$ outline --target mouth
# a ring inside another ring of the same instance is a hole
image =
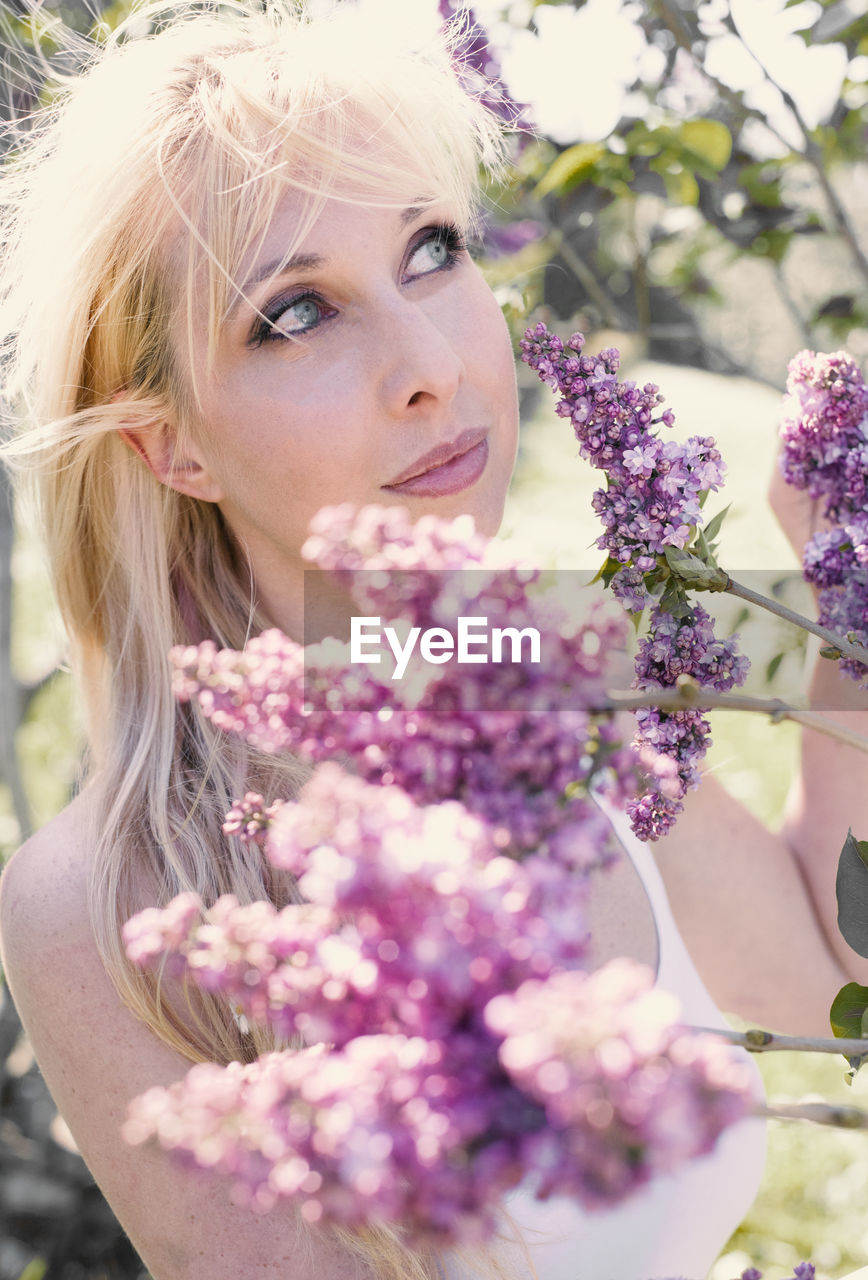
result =
[[[381,487],[387,491],[407,495],[430,497],[458,493],[472,486],[480,478],[486,467],[489,453],[488,430],[476,428],[461,433],[454,441],[440,445],[418,459],[388,484]]]

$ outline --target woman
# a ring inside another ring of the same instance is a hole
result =
[[[77,799],[17,854],[4,876],[1,909],[4,967],[49,1086],[96,1178],[156,1280],[285,1276],[313,1280],[531,1274],[522,1246],[439,1260],[410,1253],[385,1229],[357,1237],[309,1231],[286,1209],[259,1218],[233,1205],[224,1187],[178,1169],[160,1151],[125,1148],[118,1132],[131,1097],[179,1078],[193,1061],[244,1059],[270,1046],[265,1032],[245,1036],[222,1002],[144,977],[125,961],[119,928],[137,909],[184,891],[286,901],[293,888],[220,828],[232,800],[252,782],[268,795],[289,794],[303,779],[302,767],[263,758],[215,733],[195,708],[175,706],[167,681],[166,650],[207,637],[234,648],[267,623],[302,634],[301,546],[310,517],[326,503],[382,501],[448,517],[469,511],[485,533],[496,531],[515,454],[517,425],[512,356],[502,317],[463,245],[472,220],[478,162],[497,169],[502,145],[493,119],[458,86],[442,47],[409,48],[389,22],[347,6],[315,20],[194,4],[147,39],[131,23],[55,102],[7,170],[3,326],[8,351],[6,389],[30,425],[18,452],[30,459],[56,587],[85,697],[90,744],[88,779]],[[613,1217],[600,1262],[590,1262],[599,1221],[574,1215],[539,1229],[570,1234],[566,1258],[538,1267],[547,1280],[585,1275],[640,1278],[643,1266],[686,1270],[701,1253],[708,1263],[745,1206],[734,1205],[685,1262],[659,1254],[661,1206],[655,1201],[634,1220]],[[656,963],[671,932],[659,888],[652,903],[628,861],[601,889],[595,912],[604,946]],[[816,928],[801,929],[805,968],[838,982],[838,970]],[[531,1239],[537,1226],[520,1196],[512,1207]],[[680,1184],[661,1193],[671,1212],[686,1193]],[[728,1183],[743,1181],[745,1161],[730,1157]],[[688,987],[698,991],[686,954],[677,953]],[[699,1218],[708,1187],[693,1191]]]

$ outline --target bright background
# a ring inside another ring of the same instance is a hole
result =
[[[530,315],[588,332],[591,344],[623,347],[629,377],[658,382],[677,413],[676,433],[717,436],[729,468],[721,560],[733,574],[764,572],[774,580],[796,564],[765,503],[787,359],[803,345],[868,354],[868,278],[851,245],[867,246],[868,21],[863,0],[652,0],[578,0],[539,4],[529,0],[478,0],[514,95],[529,101],[541,140],[524,148],[514,184],[492,194],[492,221],[502,230],[532,224],[525,248],[490,261],[487,268],[516,334]],[[0,1280],[135,1280],[141,1270],[122,1244],[47,1099],[25,1042],[11,1035],[8,1003],[0,1018]],[[756,1205],[712,1274],[712,1280],[732,1280],[750,1261],[778,1280],[801,1258],[812,1258],[821,1277],[836,1277],[868,1263],[868,1136],[793,1125],[772,1125],[768,1174]],[[59,809],[69,794],[80,750],[76,708],[68,679],[51,675],[64,653],[36,547],[23,532],[14,547],[13,670],[20,690],[37,689],[15,739],[32,821],[37,826]],[[574,440],[526,370],[520,369],[524,426],[521,457],[505,528],[531,544],[541,564],[597,568],[596,529],[588,501],[597,477],[579,463]],[[777,821],[795,768],[797,733],[755,717],[715,714],[711,763],[729,788],[767,822]],[[844,1086],[842,1060],[768,1055],[759,1060],[771,1097],[815,1096],[868,1105],[868,1079]],[[0,12],[7,70],[0,114],[28,110],[16,70],[29,40],[21,0],[4,0]],[[42,14],[90,30],[94,8],[111,24],[124,15],[127,0],[45,0]],[[780,628],[750,622],[744,640],[759,670],[788,641]],[[373,0],[401,20],[431,24],[438,0]],[[14,849],[25,825],[6,797],[0,808],[0,848]],[[782,666],[772,692],[798,690],[803,655],[793,651]],[[841,204],[838,213],[830,206],[825,182]],[[492,234],[487,249],[503,251]]]

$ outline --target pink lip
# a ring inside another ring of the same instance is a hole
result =
[[[484,429],[468,429],[450,443],[440,445],[418,459],[384,488],[398,493],[429,497],[450,495],[471,487],[481,476],[488,462],[488,432]]]

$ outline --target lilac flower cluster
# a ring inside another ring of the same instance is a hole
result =
[[[822,502],[824,516],[837,527],[816,533],[805,547],[803,561],[805,576],[819,591],[819,621],[825,626],[868,646],[868,386],[854,361],[844,351],[826,355],[803,351],[790,362],[787,389],[786,416],[780,429],[784,445],[781,464],[785,480]],[[868,684],[867,665],[843,657],[840,668],[860,683]]]
[[[487,1024],[503,1038],[499,1057],[512,1078],[545,1109],[546,1126],[533,1136],[535,1151],[527,1166],[538,1171],[537,1194],[543,1198],[553,1193],[577,1196],[587,1206],[601,1206],[623,1197],[658,1172],[670,1171],[684,1160],[711,1150],[722,1129],[742,1116],[750,1079],[746,1062],[737,1062],[720,1040],[685,1034],[677,1025],[678,1005],[673,996],[654,988],[651,971],[622,958],[591,974],[564,971],[546,982],[531,980],[514,993],[497,996],[486,1009]],[[632,1157],[640,1150],[645,1154],[640,1161]]]
[[[700,686],[726,693],[743,682],[748,668],[748,658],[738,653],[735,638],[721,639],[715,637],[712,620],[701,605],[694,605],[691,619],[676,618],[657,606],[652,610],[648,635],[639,641],[634,686],[641,691],[674,686],[682,675],[690,675]],[[644,795],[627,803],[627,810],[637,836],[654,841],[671,828],[683,806],[683,798],[689,788],[697,786],[700,776],[698,765],[710,744],[710,726],[704,710],[692,707],[665,712],[653,707],[636,710],[636,745],[647,747],[675,763],[675,774],[664,772]]]
[[[263,843],[270,825],[282,806],[282,801],[277,801],[267,806],[261,793],[247,792],[241,801],[237,801],[227,813],[223,825],[223,832],[227,835],[237,835],[239,839],[246,843]]]
[[[163,913],[145,912],[127,927],[129,954],[142,964],[162,959],[286,1035],[301,1034],[311,1048],[264,1057],[251,1067],[196,1067],[184,1082],[146,1094],[133,1106],[126,1132],[132,1142],[154,1138],[195,1164],[231,1175],[239,1199],[262,1211],[284,1196],[296,1199],[308,1219],[356,1225],[373,1220],[404,1221],[417,1236],[444,1242],[490,1234],[502,1192],[530,1174],[541,1197],[560,1190],[594,1206],[618,1200],[659,1171],[706,1150],[749,1106],[749,1074],[721,1042],[688,1036],[677,1027],[677,1004],[653,990],[651,973],[625,960],[588,977],[575,969],[585,951],[582,881],[561,865],[533,856],[521,863],[499,856],[488,828],[455,802],[419,809],[396,787],[371,786],[328,764],[319,768],[297,802],[285,804],[269,828],[267,857],[295,873],[307,903],[278,912],[263,902],[244,907],[222,898],[200,923],[201,904],[189,895]]]
[[[672,426],[675,418],[671,410],[659,410],[664,397],[652,382],[641,388],[631,381],[618,381],[619,353],[613,347],[593,356],[584,355],[584,336],[576,332],[564,343],[542,323],[529,330],[520,344],[523,358],[545,383],[561,395],[555,412],[571,421],[583,457],[606,473],[607,487],[595,492],[592,503],[606,530],[596,542],[614,562],[645,573],[657,568],[657,558],[668,547],[684,548],[701,521],[700,495],[720,487],[725,467],[711,437],[692,437],[684,442],[660,439],[653,430],[658,425]],[[621,585],[613,579],[616,595]],[[635,574],[628,581],[635,587]]]
[[[534,625],[547,640],[543,663],[426,666],[395,683],[377,667],[349,666],[339,645],[327,643],[307,652],[278,632],[267,632],[250,642],[244,652],[220,651],[211,643],[173,651],[176,695],[196,699],[214,723],[267,751],[294,751],[314,760],[345,759],[368,781],[400,785],[421,805],[454,798],[493,825],[504,851],[547,851],[585,869],[608,856],[609,827],[587,795],[591,782],[617,800],[634,791],[634,763],[609,720],[584,710],[604,695],[608,660],[625,642],[624,621],[597,604],[582,620],[571,618],[551,592],[528,592],[537,575],[506,559],[472,532],[472,522],[422,519],[415,527],[402,509],[371,507],[357,513],[341,506],[319,513],[304,552],[356,597],[362,612],[422,628],[452,624],[461,614],[484,614],[492,625]]]
[[[605,1018],[614,997],[605,970],[592,979],[576,973],[538,1009],[533,985],[493,1009],[492,1020],[511,1027],[513,1019],[532,1012],[540,1046],[556,1044],[575,1016],[586,1033],[555,1051],[535,1075],[508,1030],[498,1056],[499,1034],[453,1032],[447,1042],[379,1033],[356,1037],[340,1050],[322,1046],[266,1055],[251,1065],[198,1065],[169,1089],[153,1088],[133,1102],[124,1132],[131,1143],[154,1140],[191,1165],[231,1177],[235,1200],[263,1213],[284,1197],[296,1201],[306,1221],[358,1226],[384,1221],[403,1223],[411,1242],[446,1245],[486,1239],[495,1231],[501,1197],[530,1171],[538,1187],[575,1195],[590,1208],[617,1201],[654,1174],[711,1147],[723,1128],[745,1114],[745,1070],[716,1041],[664,1031],[642,1035],[648,1018],[639,1000],[625,999],[625,1024]],[[593,1030],[601,1013],[610,1032]]]
[[[266,850],[271,863],[294,872],[305,903],[278,910],[263,901],[241,907],[231,896],[219,899],[202,924],[199,902],[188,894],[170,905],[161,930],[159,913],[145,912],[127,926],[126,941],[137,964],[167,956],[173,973],[188,971],[206,990],[221,991],[250,1018],[271,1024],[281,1035],[342,1046],[373,1027],[387,1034],[423,1035],[428,1040],[448,1037],[453,1027],[478,1025],[485,1005],[497,993],[580,962],[588,944],[582,921],[586,881],[560,864],[536,856],[519,863],[498,853],[490,828],[454,801],[420,808],[398,787],[370,785],[330,764],[319,767],[295,804],[285,804],[270,826]]]
[[[144,1095],[132,1108],[126,1132],[131,1142],[157,1140],[184,1160],[231,1177],[236,1198],[261,1211],[289,1196],[309,1221],[347,1224],[399,1220],[412,1238],[442,1245],[489,1236],[503,1192],[528,1175],[541,1196],[562,1188],[592,1206],[620,1198],[655,1172],[709,1147],[723,1128],[751,1108],[749,1084],[727,1048],[689,1039],[676,1027],[677,1011],[647,990],[653,980],[622,966],[589,978],[580,972],[588,944],[583,912],[588,868],[604,859],[607,825],[586,794],[591,781],[608,771],[614,791],[629,787],[627,764],[589,710],[562,711],[564,691],[584,682],[590,706],[604,687],[606,656],[623,637],[623,625],[597,613],[580,624],[568,621],[543,593],[531,610],[556,641],[544,666],[474,666],[457,677],[439,670],[432,684],[401,700],[402,685],[348,674],[329,643],[306,672],[301,649],[277,633],[266,633],[239,656],[206,645],[176,654],[179,694],[196,697],[216,723],[270,750],[304,751],[319,765],[299,798],[274,808],[251,792],[227,815],[230,832],[261,843],[270,862],[294,875],[304,902],[284,908],[223,898],[208,909],[192,894],[136,916],[125,929],[128,954],[137,964],[162,964],[224,998],[247,1018],[310,1046],[264,1057],[249,1066],[196,1067],[183,1082]],[[428,624],[467,598],[466,564],[474,563],[473,607],[510,618],[528,583],[523,570],[494,575],[486,546],[433,521],[416,531],[395,511],[366,511],[357,519],[340,510],[320,521],[307,551],[378,612],[400,616]],[[533,1028],[531,1053],[521,1026]]]
[[[593,506],[605,527],[596,544],[608,554],[603,576],[627,612],[640,613],[651,605],[648,636],[639,645],[634,686],[641,690],[672,687],[683,674],[708,688],[724,692],[743,682],[749,663],[737,650],[737,636],[722,641],[714,636],[713,621],[701,607],[688,605],[684,588],[673,590],[672,572],[665,558],[668,548],[683,550],[696,536],[702,522],[701,505],[705,494],[720,487],[725,469],[713,438],[696,436],[682,442],[661,439],[654,429],[673,426],[674,414],[660,408],[663,398],[657,385],[618,381],[619,353],[613,347],[594,356],[584,355],[584,336],[576,332],[564,343],[542,323],[528,330],[521,344],[523,358],[559,396],[555,412],[571,421],[583,457],[606,474],[606,486],[593,494]],[[634,831],[642,839],[655,840],[668,831],[683,808],[683,796],[699,779],[698,764],[710,744],[709,725],[702,710],[676,711],[638,710],[635,746],[644,762],[650,761],[648,791],[627,805]],[[654,763],[655,752],[674,762],[675,770]]]
[[[797,488],[806,489],[811,497],[823,500],[826,517],[844,523],[851,516],[868,510],[868,388],[857,365],[847,353],[819,354],[805,350],[795,356],[789,366],[784,420],[779,431],[785,446],[781,463],[784,477]]]
[[[520,1177],[523,1131],[543,1123],[542,1109],[512,1086],[492,1050],[482,1059],[479,1039],[453,1034],[448,1043],[372,1033],[353,1039],[340,1051],[318,1045],[298,1051],[264,1055],[251,1065],[199,1065],[168,1089],[152,1089],[133,1102],[124,1131],[132,1144],[155,1139],[184,1162],[231,1178],[235,1200],[263,1213],[281,1199],[293,1199],[306,1222],[360,1227],[380,1222],[403,1224],[410,1244],[470,1243],[490,1236],[496,1228],[498,1200]]]

